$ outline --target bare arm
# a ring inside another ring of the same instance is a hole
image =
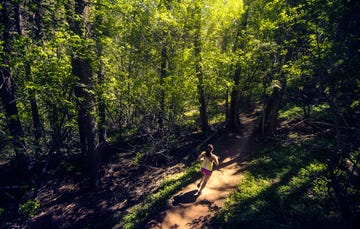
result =
[[[218,156],[217,156],[213,154],[212,157],[215,164],[217,167],[219,164],[219,160]]]
[[[203,159],[205,152],[204,150],[199,156],[198,155],[197,161],[200,161],[202,157]]]

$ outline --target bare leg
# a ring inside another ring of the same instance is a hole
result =
[[[210,177],[211,176],[204,176],[204,179],[199,190],[198,189],[198,194],[200,194],[202,190],[203,190],[207,183]]]
[[[198,184],[197,183],[197,188],[200,188],[200,186],[204,179],[204,175],[203,175],[200,180]]]

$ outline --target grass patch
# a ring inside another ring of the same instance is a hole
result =
[[[317,119],[328,119],[328,117],[331,117],[330,110],[330,108],[328,104],[321,104],[313,106],[310,112],[310,117]]]
[[[184,172],[180,174],[170,177],[164,181],[160,188],[158,192],[150,194],[139,204],[134,207],[125,214],[120,217],[121,227],[127,229],[140,228],[152,217],[153,217],[161,211],[171,197],[173,195],[180,190],[185,186],[191,183],[196,178],[199,176],[199,163],[192,166],[187,168],[186,168]]]
[[[297,106],[294,106],[290,107],[285,107],[279,111],[279,118],[281,119],[290,120],[288,119],[298,118],[303,116],[303,109],[301,107]]]
[[[247,170],[237,189],[227,199],[225,203],[225,207],[219,212],[213,220],[212,224],[216,228],[266,228],[313,227],[331,223],[328,219],[336,217],[334,202],[328,191],[329,187],[328,180],[328,170],[325,158],[321,153],[315,153],[311,149],[318,144],[314,139],[301,143],[276,147],[256,153],[253,157]]]
[[[288,120],[296,118],[300,118],[303,117],[304,113],[303,112],[303,108],[300,106],[294,105],[290,105],[292,106],[286,106],[279,111],[279,116],[277,116],[281,119]],[[328,104],[319,104],[311,107],[310,113],[310,117],[317,119],[327,119],[327,117],[329,117],[330,108]]]
[[[200,114],[199,110],[198,109],[195,109],[187,111],[184,113],[185,116],[189,118],[193,118],[199,116]]]
[[[212,115],[209,119],[209,123],[210,125],[222,122],[226,121],[225,120],[225,114],[223,113],[217,113],[219,114]]]

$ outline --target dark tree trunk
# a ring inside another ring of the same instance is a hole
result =
[[[280,75],[278,79],[279,83],[278,84],[274,86],[272,93],[270,97],[266,102],[266,105],[265,110],[263,113],[263,128],[262,126],[264,136],[273,136],[275,132],[277,124],[278,118],[278,113],[281,107],[281,104],[283,96],[285,91],[286,85],[286,77],[284,72],[282,72],[281,67],[282,66],[295,58],[293,57],[294,51],[294,49],[288,46],[286,54],[283,58],[282,65],[281,63],[278,67],[278,71]]]
[[[265,112],[263,113],[265,117],[263,117],[264,121],[263,125],[264,133],[267,136],[273,136],[275,132],[277,124],[278,113],[280,109],[283,96],[285,90],[286,84],[285,79],[281,84],[274,87],[271,95],[266,104]]]
[[[27,156],[25,152],[26,151],[26,147],[25,143],[22,138],[24,137],[22,126],[20,121],[19,116],[18,110],[14,93],[12,86],[12,76],[10,66],[9,55],[12,51],[11,40],[12,40],[11,33],[12,22],[10,16],[11,14],[9,8],[11,5],[6,1],[1,1],[1,21],[3,26],[1,33],[1,40],[4,41],[3,46],[4,53],[0,53],[0,59],[2,59],[2,63],[0,66],[0,95],[5,114],[7,125],[9,132],[10,138],[12,142],[16,156],[17,167],[21,177],[26,179],[30,177],[29,168],[29,164]],[[19,18],[19,6],[17,4],[13,5],[14,9],[14,16]],[[18,23],[14,22],[17,26]]]
[[[195,58],[195,68],[196,74],[198,81],[198,86],[197,84],[199,100],[200,105],[199,109],[200,113],[200,119],[202,131],[206,132],[210,130],[209,124],[208,123],[207,108],[205,94],[204,86],[202,69],[201,64],[201,39],[200,30],[200,25],[198,25],[199,28],[197,28],[196,35],[194,42],[194,46],[195,54],[194,52]]]
[[[234,88],[232,89],[231,96],[230,106],[229,113],[228,122],[227,120],[226,127],[227,129],[233,131],[238,130],[239,126],[240,126],[239,113],[239,91],[240,71],[240,67],[237,67],[234,74]]]
[[[228,119],[226,123],[226,129],[233,131],[234,131],[238,130],[240,125],[239,114],[239,100],[240,72],[240,67],[238,62],[235,67],[235,71],[233,77],[234,82],[234,86],[231,92],[230,108],[229,110]],[[241,28],[239,25],[235,39],[234,45],[232,50],[234,54],[237,50],[239,48],[243,48],[244,45],[239,39],[241,35],[241,30],[246,28],[247,23],[248,19],[248,12],[247,10],[243,16],[243,22]]]
[[[229,119],[229,89],[227,86],[226,90],[226,94],[225,97],[226,95],[225,108],[225,124],[227,124]]]
[[[90,186],[94,188],[100,185],[100,154],[96,147],[96,126],[94,114],[94,108],[95,104],[93,95],[88,91],[92,89],[92,70],[90,64],[90,60],[86,57],[82,57],[78,54],[73,56],[71,61],[73,74],[78,77],[79,81],[75,88],[75,94],[77,98],[78,112],[78,122],[80,137],[83,153],[87,156],[88,162],[88,170],[90,181]],[[86,39],[86,34],[82,33],[84,29],[87,33],[86,29],[88,18],[88,7],[87,1],[77,0],[75,3],[75,15],[80,16],[83,21],[75,20],[72,21],[72,27],[75,33],[81,37]]]
[[[31,90],[29,95],[32,114],[33,124],[34,133],[34,137],[35,153],[38,155],[41,149],[40,146],[40,140],[42,136],[42,131],[41,133],[42,128],[36,97],[36,92],[33,90]],[[35,39],[39,44],[42,40],[42,35],[43,37],[42,30],[42,0],[34,0],[35,5],[36,3],[36,8],[34,16],[35,28],[35,32],[34,30],[35,35]],[[31,72],[30,63],[27,63],[27,75],[31,77]]]
[[[98,101],[99,103],[98,107],[99,111],[99,143],[107,142],[106,141],[106,109],[105,102],[103,98],[103,92],[102,92],[99,97]],[[102,66],[103,64],[101,60],[100,63],[101,61],[100,65],[97,77],[98,77],[98,81],[100,85],[102,85],[104,80],[104,73],[102,69]]]
[[[42,17],[43,11],[42,4],[42,0],[34,0],[34,2],[36,6],[35,15],[34,13],[35,31],[35,36],[37,41],[41,41],[41,40],[43,36],[43,25],[42,21],[43,21]]]
[[[103,70],[104,63],[101,58],[102,58],[103,54],[103,46],[100,39],[101,39],[101,27],[103,23],[103,18],[101,14],[99,14],[95,16],[95,36],[97,52],[97,56],[99,63],[97,75],[97,81],[100,87],[100,92],[98,96],[98,110],[99,120],[98,133],[99,143],[105,143],[106,141],[106,125],[107,127],[106,118],[106,107],[104,97],[103,85],[104,79],[104,68]],[[101,10],[102,5],[101,1],[98,1],[98,5],[95,6],[97,10]]]
[[[163,46],[162,44],[161,57],[160,76],[160,110],[159,121],[160,129],[163,129],[164,127],[165,106],[165,98],[164,79],[166,78],[167,74],[167,51],[166,42],[164,42]]]
[[[94,105],[95,107],[94,99],[91,93],[88,92],[91,86],[90,79],[92,74],[91,71],[90,61],[86,59],[85,60],[76,58],[72,59],[73,74],[79,77],[79,85],[75,87],[75,94],[78,99],[77,101],[78,109],[78,123],[80,136],[81,146],[84,154],[88,158],[89,164],[89,169],[90,185],[93,187],[97,187],[100,183],[100,175],[99,171],[100,167],[100,155],[96,148],[96,129],[95,118],[93,117]]]
[[[101,91],[98,98],[98,106],[99,122],[98,133],[99,143],[103,143],[106,142],[106,109],[105,102],[103,96],[102,86],[104,79],[103,65],[103,61],[101,59],[97,75],[98,84],[100,85]],[[101,44],[97,44],[98,56],[100,58],[101,58],[102,52],[102,48]]]
[[[22,126],[20,121],[17,107],[16,102],[12,88],[12,83],[11,85],[12,77],[10,71],[7,67],[0,67],[0,94],[4,110],[10,137],[12,141],[17,160],[18,168],[21,174],[26,174],[27,160],[25,153],[25,149],[26,147],[24,141],[22,140],[23,134]]]
[[[36,99],[36,93],[34,90],[30,90],[29,95],[30,104],[32,117],[33,123],[34,142],[35,152],[36,156],[37,154],[38,156],[41,150],[40,144],[40,140],[42,136],[41,128],[41,124],[40,119],[38,107]],[[26,69],[27,75],[31,77],[30,63],[26,63]]]

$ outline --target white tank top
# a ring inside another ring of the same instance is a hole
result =
[[[212,171],[213,162],[207,157],[205,156],[204,155],[204,159],[202,163],[202,168],[204,168],[210,171]]]

